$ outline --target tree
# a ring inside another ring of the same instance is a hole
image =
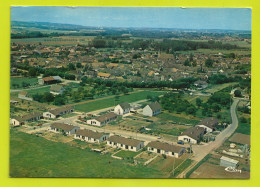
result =
[[[242,94],[240,90],[235,90],[234,95],[236,97],[242,97]]]
[[[81,63],[77,62],[79,63],[76,63],[76,67],[78,68],[82,68],[83,67]]]
[[[76,69],[74,64],[73,63],[69,63],[68,65],[68,69],[71,70],[75,70]]]
[[[208,68],[213,66],[213,59],[212,61],[209,57],[205,62],[205,66],[208,67]]]
[[[196,104],[200,109],[202,102],[203,101],[199,98],[197,98],[196,100]]]
[[[35,77],[33,76],[37,76],[38,72],[37,72],[36,68],[30,68],[28,71],[28,76]]]
[[[58,106],[66,104],[65,103],[66,98],[63,96],[56,96],[54,99],[54,100],[53,104]]]
[[[54,96],[50,93],[49,92],[45,92],[43,95],[43,97],[44,101],[48,102],[52,102],[54,100]]]
[[[184,66],[190,66],[190,62],[187,58],[184,63]]]

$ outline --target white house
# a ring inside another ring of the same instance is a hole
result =
[[[21,92],[18,94],[18,98],[25,100],[31,101],[34,99],[32,98],[31,98],[29,94],[27,93],[29,92]]]
[[[97,126],[101,126],[105,125],[105,124],[117,119],[118,115],[112,112],[108,113],[107,113],[103,115],[96,117],[93,119],[87,120],[87,124]]]
[[[50,93],[52,93],[54,95],[61,95],[64,91],[65,90],[63,86],[61,85],[59,85],[55,84],[57,85],[52,85],[50,89]]]
[[[53,123],[48,129],[49,131],[57,133],[63,133],[69,135],[75,134],[78,129],[80,129],[79,127],[68,124],[62,123]]]
[[[147,116],[151,116],[151,117],[156,115],[160,113],[161,113],[162,109],[161,111],[161,107],[159,103],[157,102],[153,103],[151,103],[147,105],[143,108],[143,115]]]
[[[18,116],[11,119],[11,123],[13,126],[17,126],[24,125],[26,123],[40,120],[43,116],[41,113],[30,113],[32,114],[28,114],[23,116]]]
[[[206,131],[207,132],[212,132],[214,131],[216,126],[219,124],[218,120],[212,117],[208,118],[206,118],[204,119],[195,126],[203,127]]]
[[[201,138],[204,134],[205,133],[205,129],[201,127],[197,126],[193,127],[192,127],[183,132],[179,137],[178,135],[178,140],[181,141],[179,140],[186,142],[194,144],[197,144],[200,140]]]
[[[43,113],[43,117],[46,118],[50,118],[54,119],[59,117],[65,114],[72,113],[74,111],[72,107],[68,106],[64,106],[66,107],[62,107],[48,111]]]
[[[144,147],[144,142],[134,139],[125,138],[120,136],[111,136],[107,141],[107,145],[108,145],[115,148],[120,148],[122,149],[136,152],[137,151]]]
[[[108,139],[109,138],[109,134],[107,133],[102,133],[96,132],[89,130],[85,129],[82,129],[78,130],[74,136],[74,139],[78,139],[78,140],[90,142],[95,143],[99,143],[104,141]]]
[[[122,104],[118,104],[114,109],[114,113],[118,115],[123,115],[130,112],[131,108],[130,104],[128,103],[120,103]]]
[[[165,143],[157,141],[152,141],[154,142],[150,142],[147,146],[147,150],[151,152],[162,154],[166,154],[165,155],[177,158],[181,156],[184,152],[185,154],[186,149],[183,147],[178,146]]]

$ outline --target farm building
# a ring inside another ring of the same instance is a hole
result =
[[[32,113],[30,114],[26,114],[28,115],[13,117],[15,118],[11,119],[11,124],[14,126],[18,126],[23,125],[27,122],[31,122],[40,120],[43,116],[41,113]]]
[[[151,152],[157,153],[164,154],[168,156],[176,157],[177,158],[181,156],[185,151],[186,149],[183,147],[178,146],[169,144],[167,143],[165,143],[157,141],[152,141],[154,142],[150,142],[147,146],[147,150]]]
[[[223,156],[220,158],[220,165],[226,167],[230,167],[237,168],[238,166],[239,161],[233,159]]]
[[[120,148],[126,150],[133,151],[137,151],[142,148],[144,147],[144,142],[134,139],[125,138],[120,136],[111,136],[107,141],[107,145],[112,146],[110,147]]]
[[[50,93],[54,94],[55,95],[61,95],[64,91],[65,90],[62,85],[60,85],[54,84],[56,85],[52,85],[50,89]]]
[[[219,124],[218,120],[212,117],[208,118],[206,118],[204,119],[195,126],[198,126],[203,128],[207,131],[205,132],[213,132],[218,124]]]
[[[69,135],[75,134],[76,132],[79,128],[79,127],[68,124],[62,123],[53,123],[48,129],[49,131],[57,133],[63,133]]]
[[[178,135],[178,140],[181,141],[179,140],[186,142],[194,144],[197,144],[200,140],[200,138],[204,135],[205,131],[205,129],[201,127],[197,126],[193,127],[192,127],[183,132],[179,137]]]
[[[131,108],[130,104],[128,103],[120,103],[122,104],[118,104],[114,109],[114,113],[118,115],[123,115],[130,112]]]
[[[153,103],[151,103],[147,105],[143,108],[143,115],[147,116],[151,116],[151,117],[156,115],[160,113],[161,113],[162,109],[161,111],[161,107],[159,103],[157,102]]]
[[[23,92],[25,91],[21,92],[18,94],[18,98],[26,100],[31,101],[34,99],[32,98],[31,98],[29,94],[27,93],[29,92]]]
[[[39,78],[38,80],[38,82],[41,86],[42,85],[48,84],[46,85],[51,84],[53,84],[61,82],[62,79],[58,76],[52,76],[50,77]]]
[[[103,115],[97,117],[93,119],[87,120],[87,124],[93,125],[96,126],[101,126],[105,125],[105,124],[117,119],[117,114],[116,114],[112,112],[108,113],[107,113]]]
[[[107,133],[102,133],[96,132],[89,130],[85,129],[81,129],[77,131],[74,137],[74,139],[78,139],[82,141],[92,142],[95,143],[95,142],[99,143],[108,139],[109,138],[109,134]]]
[[[70,113],[74,111],[72,107],[68,106],[64,106],[66,107],[62,107],[55,109],[47,111],[49,112],[44,112],[43,115],[44,118],[50,118],[54,119],[59,117],[65,114],[66,114]]]

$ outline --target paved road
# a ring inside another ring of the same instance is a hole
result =
[[[209,153],[222,145],[226,139],[232,135],[238,126],[238,119],[236,113],[236,108],[239,101],[240,100],[236,98],[233,103],[230,109],[232,121],[232,124],[231,124],[216,137],[215,141],[211,142],[207,144],[201,145],[194,145],[192,146],[193,152],[194,153],[191,159],[195,161],[194,164],[193,163],[191,167],[189,167],[176,178],[184,178],[187,172],[191,169]]]

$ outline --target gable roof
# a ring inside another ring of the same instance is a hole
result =
[[[52,85],[50,89],[50,91],[58,92],[64,88],[62,87],[64,86],[60,85],[55,84],[57,85]]]
[[[183,132],[180,136],[186,135],[196,140],[199,140],[201,134],[204,133],[204,129],[203,127],[195,126],[196,127],[192,127]]]
[[[119,104],[120,106],[123,110],[126,109],[131,108],[131,107],[129,103],[123,103]]]
[[[116,114],[112,112],[108,113],[107,113],[103,115],[99,116],[95,118],[94,119],[100,122],[103,122],[107,120],[112,118],[117,117],[117,114]]]
[[[54,81],[56,80],[52,77],[46,77],[42,78],[44,81]]]
[[[218,120],[212,117],[208,118],[206,118],[199,122],[197,125],[203,125],[213,129],[218,123]]]
[[[131,146],[136,146],[142,142],[143,141],[141,141],[134,139],[125,138],[120,136],[112,136],[107,140],[109,141],[117,143],[126,145]]]
[[[148,145],[146,146],[151,147],[158,149],[164,150],[166,151],[175,152],[179,153],[184,147],[179,146],[175,145],[173,145],[166,143],[157,141],[153,141],[149,143],[148,144]]]
[[[156,111],[161,109],[161,105],[157,102],[153,103],[148,104],[148,105],[151,109],[152,111]]]
[[[222,160],[236,164],[238,164],[239,161],[233,159],[223,156],[220,158]]]
[[[55,115],[58,115],[62,112],[64,112],[68,110],[72,110],[73,108],[70,106],[66,106],[62,107],[48,111],[51,113]]]
[[[18,116],[13,118],[20,122],[26,121],[32,119],[32,118],[41,117],[42,115],[42,113],[37,112],[33,112],[33,113],[22,116]]]
[[[107,78],[111,76],[112,75],[108,73],[104,73],[100,72],[99,71],[98,76],[102,77],[106,77]]]
[[[76,126],[63,123],[54,123],[50,125],[52,126],[51,127],[64,130],[66,131],[70,131],[76,127]]]
[[[101,138],[104,134],[102,133],[96,132],[89,130],[85,129],[81,129],[77,131],[76,134],[77,135],[85,136],[88,137],[92,138],[97,139]]]

